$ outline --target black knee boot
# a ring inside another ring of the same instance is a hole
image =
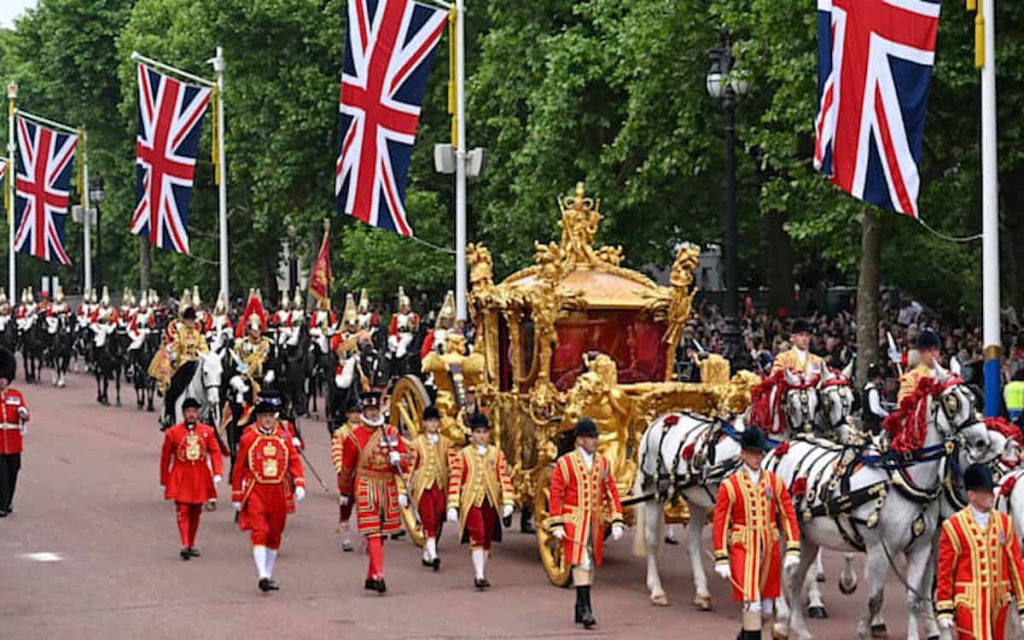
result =
[[[579,622],[585,628],[589,629],[596,625],[596,620],[593,614],[590,599],[590,585],[577,587],[577,592],[579,604],[578,615]]]

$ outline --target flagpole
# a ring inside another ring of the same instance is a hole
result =
[[[9,208],[7,214],[9,248],[8,246],[9,256],[8,265],[9,269],[8,284],[11,300],[15,300],[17,295],[16,286],[16,257],[14,249],[14,213],[16,206],[15,196],[16,166],[14,155],[15,151],[15,102],[17,95],[17,87],[16,83],[9,83],[7,90],[9,106],[8,171],[9,177],[7,182],[9,197]]]
[[[464,65],[465,57],[464,34],[465,4],[464,0],[455,0],[456,20],[456,142],[456,192],[455,196],[456,214],[456,320],[467,320],[466,231],[466,139],[465,116],[465,80]]]
[[[89,196],[89,176],[86,145],[87,135],[83,128],[79,137],[80,148],[79,153],[82,164],[82,191],[81,195],[83,212],[84,232],[83,245],[84,291],[89,291],[92,287],[91,254],[91,216]]]
[[[217,126],[217,169],[219,217],[220,292],[229,295],[229,269],[227,203],[226,147],[225,138],[224,97],[224,75],[225,65],[222,47],[216,46],[216,56],[210,60],[216,74],[216,80],[217,98],[215,106],[216,111],[215,115]]]
[[[984,25],[984,64],[981,71],[982,177],[983,287],[983,333],[984,345],[985,416],[990,417],[999,415],[1001,403],[1001,365],[1000,296],[997,153],[995,49],[995,0],[981,0],[981,19]]]

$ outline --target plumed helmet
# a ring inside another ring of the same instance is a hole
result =
[[[353,294],[350,293],[346,295],[346,299],[342,317],[343,324],[354,328],[358,323],[358,315]]]
[[[16,376],[17,363],[14,353],[5,347],[0,347],[0,376],[8,380],[8,382],[13,381]]]
[[[281,310],[290,310],[290,300],[288,296],[287,292],[282,292],[280,302],[280,306],[279,304]]]
[[[217,315],[223,315],[227,313],[228,309],[228,297],[226,291],[221,291],[219,294],[215,305],[214,312]]]
[[[33,290],[32,286],[28,286],[25,291],[25,302],[29,304],[34,303],[34,299]]]
[[[368,313],[370,310],[370,303],[367,288],[362,288],[360,292],[360,296],[358,306],[358,312],[361,314]]]
[[[489,420],[486,414],[477,412],[471,415],[468,420],[470,429],[473,431],[480,430],[485,430],[489,431],[491,428]]]
[[[440,413],[438,409],[435,405],[429,405],[424,409],[422,418],[424,421],[429,420],[440,420]]]
[[[979,463],[974,463],[967,467],[964,473],[964,480],[966,489],[971,491],[986,490],[992,490],[995,486],[993,475],[991,470],[987,465]]]
[[[398,294],[397,298],[398,304],[399,309],[407,309],[411,306],[411,302],[408,296],[405,294],[404,287],[400,286],[398,289]]]
[[[194,285],[192,289],[192,302],[194,306],[200,307],[202,303],[198,286]]]
[[[109,288],[106,286],[104,286],[101,300],[101,304],[105,306],[109,306],[111,301],[110,297]]]
[[[801,333],[813,333],[811,325],[805,318],[797,318],[792,322],[790,333],[793,335]]]
[[[766,452],[769,448],[767,440],[764,433],[760,428],[753,426],[748,426],[741,435],[740,440],[740,445],[743,450]]]
[[[440,329],[449,329],[453,328],[456,320],[455,297],[453,291],[448,290],[436,319],[435,328]]]
[[[300,290],[297,287],[293,299],[293,310],[300,311],[304,309],[304,301]]]
[[[236,337],[242,338],[248,328],[258,329],[261,334],[265,331],[267,322],[267,315],[262,303],[258,290],[250,289],[248,298],[245,309],[236,328]]]
[[[926,328],[918,335],[915,345],[918,351],[929,349],[938,349],[942,346],[939,337],[933,330]]]
[[[62,286],[58,285],[56,289],[54,298],[55,302],[60,303],[64,301],[64,292]]]
[[[4,288],[0,287],[0,305],[8,303],[8,299]]]
[[[189,289],[187,287],[183,292],[182,296],[179,302],[179,315],[184,316],[185,311],[189,308],[191,308],[193,303],[192,299],[192,295]]]
[[[589,417],[583,416],[577,420],[574,431],[575,437],[598,437],[598,430],[595,421]]]

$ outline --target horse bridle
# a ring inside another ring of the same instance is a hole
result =
[[[819,396],[821,403],[819,407],[819,415],[823,416],[823,421],[831,431],[839,427],[848,416],[852,414],[854,396],[848,383],[838,382],[830,383],[826,382],[824,387],[820,389]],[[831,412],[837,401],[842,409],[839,418],[834,421],[831,418]],[[832,397],[833,393],[839,398],[837,400]]]

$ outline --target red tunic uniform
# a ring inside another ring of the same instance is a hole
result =
[[[396,473],[404,474],[407,470],[405,445],[396,429],[389,425],[376,428],[361,424],[349,433],[343,443],[341,471],[339,475],[339,488],[341,495],[355,499],[359,533],[367,537],[376,537],[397,533],[401,528],[401,516],[398,498],[399,492]],[[397,451],[402,455],[401,470],[397,470],[390,464],[390,451]]]
[[[459,509],[462,542],[469,542],[472,547],[490,549],[492,541],[501,541],[501,532],[498,519],[498,508],[514,504],[514,493],[506,459],[502,451],[493,445],[488,445],[482,454],[476,445],[470,444],[457,453],[452,459],[448,489],[448,508]]]
[[[212,426],[197,423],[193,429],[189,430],[183,422],[167,430],[162,451],[160,473],[160,484],[165,487],[165,499],[177,502],[200,505],[217,497],[213,476],[222,474],[222,455]]]
[[[605,524],[624,524],[620,499],[608,459],[595,452],[592,465],[588,468],[582,454],[577,449],[559,459],[551,478],[550,487],[549,527],[565,529],[564,548],[566,564],[583,565],[586,553],[589,548],[595,566],[601,566]]]
[[[786,554],[799,555],[799,529],[794,509],[786,487],[775,474],[765,470],[760,471],[758,482],[754,484],[744,467],[723,482],[718,492],[715,506],[713,533],[714,554],[716,562],[729,561],[735,601],[751,602],[780,597],[781,589],[780,542],[779,529],[780,525],[786,538]]]
[[[23,443],[22,432],[20,424],[19,409],[28,407],[20,391],[12,389],[5,389],[0,394],[0,404],[2,408],[0,412],[0,454],[20,454],[23,450]]]
[[[1018,614],[1024,613],[1024,566],[1022,562],[1020,545],[1009,515],[991,510],[986,528],[982,529],[975,519],[972,508],[968,507],[951,516],[942,526],[939,539],[936,596],[936,610],[938,619],[953,619],[960,640],[1003,640],[1011,598],[1017,601]]]
[[[232,478],[233,502],[242,502],[239,517],[239,529],[249,530],[253,546],[264,546],[275,551],[279,547],[288,512],[294,509],[292,498],[292,482],[297,486],[305,487],[302,463],[288,430],[279,423],[268,435],[258,428],[249,429],[241,438]]]

